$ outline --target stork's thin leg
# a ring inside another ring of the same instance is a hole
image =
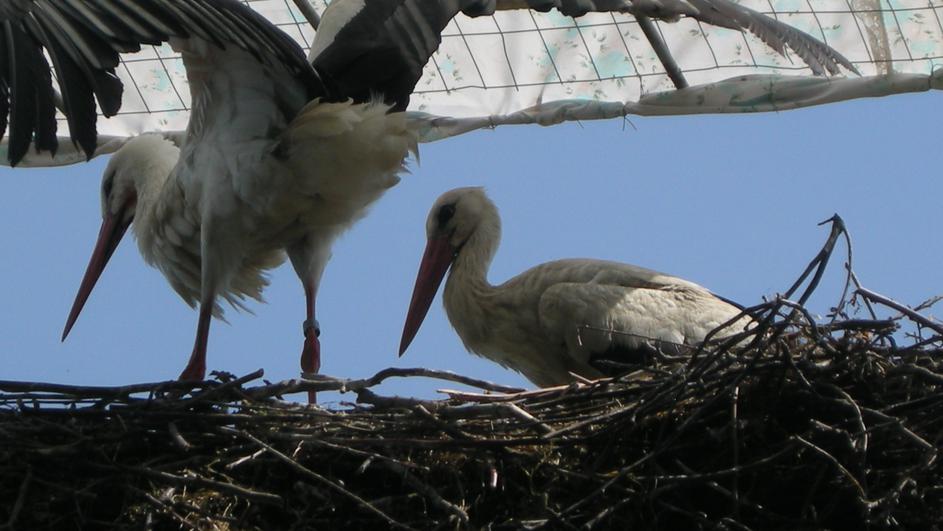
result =
[[[315,314],[317,291],[326,264],[330,257],[330,246],[337,233],[330,231],[323,231],[309,234],[294,244],[286,247],[287,253],[304,289],[306,305],[306,319],[303,324],[304,338],[304,344],[301,357],[301,368],[304,373],[311,374],[316,374],[320,371],[321,361],[320,343],[318,337],[320,332]],[[308,401],[312,404],[316,402],[316,392],[308,392]]]
[[[206,355],[209,329],[214,305],[213,300],[201,303],[197,328],[196,337],[192,354],[186,367],[180,375],[178,380],[189,381],[201,381],[205,379],[206,365]]]
[[[304,287],[306,302],[306,319],[303,324],[304,342],[301,358],[301,370],[306,373],[317,374],[319,371],[321,363],[320,358],[320,346],[319,339],[320,331],[318,323],[315,317],[315,305],[316,293],[314,287],[310,281],[306,281]],[[316,392],[308,391],[308,402],[312,404],[316,403]]]

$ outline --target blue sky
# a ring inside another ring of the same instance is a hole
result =
[[[941,111],[943,95],[937,92],[841,103],[774,114],[640,118],[552,126],[517,126],[477,132],[421,147],[421,163],[372,208],[372,213],[341,239],[325,274],[318,302],[324,373],[349,378],[366,377],[388,366],[421,366],[446,369],[511,385],[527,385],[522,377],[467,353],[451,329],[438,298],[405,357],[395,355],[424,240],[424,219],[439,194],[457,186],[484,185],[502,212],[504,234],[489,280],[497,284],[537,263],[564,257],[594,257],[629,262],[690,279],[747,305],[786,289],[818,250],[828,231],[816,224],[836,212],[843,216],[855,242],[855,269],[865,286],[911,305],[943,292]],[[192,346],[197,314],[176,297],[159,273],[144,264],[130,236],[120,246],[65,344],[58,340],[100,225],[98,190],[105,159],[61,169],[0,169],[0,224],[3,282],[0,300],[0,349],[5,359],[0,379],[112,385],[174,378],[184,366]],[[298,376],[304,298],[295,273],[286,265],[273,273],[266,304],[250,304],[255,315],[227,311],[230,324],[213,322],[207,367],[243,374],[262,367],[271,381]],[[822,315],[839,296],[842,270],[839,258],[809,306]],[[451,383],[403,381],[382,388],[384,392],[427,397]],[[331,394],[321,400],[352,399]]]

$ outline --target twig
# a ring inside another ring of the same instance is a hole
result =
[[[177,485],[192,485],[208,487],[253,501],[269,504],[283,504],[282,496],[266,492],[261,492],[239,486],[234,484],[222,482],[198,476],[180,476],[140,466],[134,467],[122,467],[123,470],[148,476],[166,483]]]
[[[218,396],[227,391],[240,388],[243,384],[263,377],[264,373],[263,368],[238,378],[226,382],[219,385],[196,394],[189,399],[178,402],[179,405],[189,407],[195,404],[207,401],[214,397]]]
[[[320,374],[306,375],[304,380],[290,380],[268,385],[255,387],[246,391],[246,395],[251,398],[258,399],[303,391],[323,391],[356,392],[377,386],[390,377],[424,377],[433,378],[456,382],[490,391],[505,393],[514,393],[524,391],[518,388],[497,384],[483,380],[464,376],[448,371],[419,368],[387,368],[366,379],[343,379]]]
[[[872,305],[871,301],[866,298],[861,297],[872,319],[877,319],[877,315]],[[856,289],[859,289],[863,287],[856,275],[853,271],[849,270],[849,274]]]
[[[424,471],[428,471],[428,467],[424,467],[416,464],[398,460],[378,453],[361,450],[338,444],[332,443],[316,438],[309,438],[302,442],[309,444],[331,449],[340,452],[348,453],[359,457],[363,457],[371,460],[394,463],[399,466],[406,468]]]
[[[429,499],[432,503],[459,520],[462,525],[467,525],[469,521],[468,514],[458,506],[444,499],[434,488],[418,479],[405,467],[394,461],[386,460],[380,463],[384,466],[400,476],[420,494]]]
[[[832,454],[820,447],[798,435],[794,435],[790,438],[797,441],[825,458],[837,468],[848,480],[856,490],[860,501],[869,507],[874,505],[875,502],[868,500],[865,490],[860,483],[849,470],[836,459]]]
[[[132,394],[146,392],[151,393],[163,391],[182,390],[188,390],[198,386],[215,385],[215,382],[185,382],[173,380],[149,383],[134,384],[125,386],[82,386],[36,382],[25,382],[0,380],[0,391],[19,393],[35,392],[50,393],[57,393],[72,397],[91,398],[116,397],[126,397]]]
[[[943,385],[943,375],[934,372],[924,367],[910,364],[912,365],[904,365],[896,367],[892,367],[889,371],[890,374],[908,374],[917,375],[929,382],[932,382],[938,385]]]
[[[824,382],[819,385],[840,397],[837,401],[854,412],[854,420],[861,438],[861,444],[854,440],[852,443],[853,448],[863,455],[868,451],[868,442],[869,444],[868,430],[864,420],[861,408],[855,400],[844,390],[832,383],[828,382]]]
[[[265,453],[265,450],[259,450],[251,454],[243,456],[230,463],[226,464],[226,469],[233,469],[241,465],[246,462],[256,459]]]
[[[841,293],[838,299],[838,303],[833,308],[833,313],[831,321],[835,322],[840,315],[844,314],[844,308],[848,303],[848,294],[852,286],[857,280],[853,274],[853,244],[850,235],[842,222],[842,233],[844,237],[846,245],[847,257],[844,267],[846,274]]]
[[[462,431],[459,427],[451,423],[445,421],[432,414],[429,410],[422,405],[418,405],[413,408],[413,410],[418,416],[427,420],[439,428],[443,432],[459,440],[471,441],[475,439]]]
[[[571,384],[557,386],[530,390],[523,390],[515,392],[501,392],[484,394],[467,391],[447,389],[439,389],[438,392],[446,394],[451,398],[466,402],[476,402],[483,403],[515,401],[539,397],[550,396],[554,396],[567,389],[572,388]],[[597,380],[597,383],[611,381],[611,377],[606,379]]]
[[[845,232],[845,226],[843,220],[838,214],[834,214],[831,218],[823,221],[819,225],[831,223],[831,231],[824,245],[795,282],[785,293],[784,298],[790,299],[793,294],[801,285],[812,271],[814,269],[815,273],[810,281],[808,286],[798,300],[799,305],[804,305],[815,289],[818,285],[824,272],[835,245],[839,236]]]
[[[183,451],[189,451],[193,446],[181,435],[179,430],[175,422],[170,422],[168,425],[168,431],[172,441]]]
[[[6,523],[0,526],[0,528],[6,528],[13,529],[19,516],[19,515],[23,508],[33,475],[32,467],[28,466],[27,465],[26,474],[21,483],[18,492],[18,494]]]
[[[943,300],[943,295],[937,295],[926,300],[919,304],[912,309],[915,311],[922,311],[926,310],[930,308],[942,300]]]
[[[735,468],[739,466],[740,452],[739,429],[739,416],[738,411],[740,387],[736,386],[733,390],[731,400],[731,416],[730,429],[733,465]],[[739,474],[732,475],[732,498],[733,508],[732,512],[735,518],[739,519],[740,515],[740,504],[741,506],[739,483]]]
[[[818,324],[817,327],[822,331],[826,331],[830,332],[837,331],[862,331],[888,333],[893,332],[897,327],[897,323],[891,319],[847,319],[847,320]]]
[[[346,388],[350,390],[356,390],[360,387],[373,387],[392,377],[425,377],[451,381],[490,391],[506,393],[515,393],[524,391],[523,389],[502,385],[479,379],[468,377],[449,371],[421,368],[388,368],[378,372],[373,376],[365,380],[356,380],[348,382]]]
[[[934,322],[905,306],[884,296],[862,287],[858,287],[856,292],[867,299],[884,305],[892,308],[907,316],[909,319],[935,331],[938,335],[943,335],[943,325]]]
[[[509,403],[505,404],[497,404],[498,408],[508,411],[512,415],[534,427],[538,432],[545,434],[549,433],[553,431],[551,427],[545,424],[519,406],[513,403]]]
[[[356,494],[348,490],[318,473],[311,470],[249,433],[244,431],[226,427],[221,427],[222,430],[233,434],[251,441],[287,465],[303,475],[313,479],[353,501],[367,511],[382,519],[389,525],[399,529],[412,530],[412,528],[397,521]]]
[[[174,510],[172,506],[155,497],[150,493],[138,490],[138,492],[142,495],[145,501],[146,501],[159,510],[163,511],[171,515],[178,524],[188,529],[195,530],[199,528],[192,524]]]
[[[435,410],[445,403],[408,397],[400,397],[396,396],[388,397],[379,395],[366,387],[357,391],[357,402],[374,406],[385,409],[412,409],[413,407],[420,406]]]
[[[748,506],[753,510],[761,514],[770,512],[762,505],[746,499],[738,494],[736,498],[738,508],[744,505]],[[730,499],[734,499],[734,494],[720,485],[720,484],[703,476],[700,480],[706,482],[710,488]],[[675,463],[686,473],[693,476],[699,475],[692,469],[683,463],[676,460]],[[783,450],[774,455],[781,455],[787,451],[791,450],[791,447]],[[739,471],[734,475],[739,477]],[[741,527],[746,527],[741,524],[737,523]]]

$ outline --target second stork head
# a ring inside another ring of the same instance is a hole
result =
[[[459,259],[470,262],[465,270],[486,273],[500,242],[501,229],[500,218],[494,204],[486,195],[482,187],[463,187],[445,193],[433,205],[426,221],[427,243],[421,262],[408,312],[399,350],[400,356],[404,353],[415,336],[425,317],[442,281],[452,264]],[[461,252],[468,246],[473,252]]]

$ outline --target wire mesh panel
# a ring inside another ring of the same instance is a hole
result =
[[[943,87],[943,0],[742,0],[740,4],[768,15],[826,42],[853,62],[862,77],[846,71],[847,78],[812,78],[812,70],[801,60],[787,53],[784,57],[752,35],[705,24],[687,17],[675,23],[658,22],[657,28],[692,88],[678,92],[633,15],[591,14],[576,19],[557,12],[503,11],[490,17],[470,18],[459,15],[445,29],[439,49],[431,58],[411,100],[410,108],[428,121],[423,140],[431,140],[482,126],[527,122],[552,123],[568,119],[587,119],[629,114],[671,114],[773,110],[851,98]],[[123,107],[117,117],[99,122],[100,133],[125,136],[148,130],[179,130],[186,126],[190,98],[182,58],[167,45],[124,56],[119,74],[126,87]],[[287,32],[307,50],[315,33],[291,0],[246,0],[247,4]],[[313,1],[319,13],[327,6],[324,0]],[[68,130],[62,120],[60,134]]]

